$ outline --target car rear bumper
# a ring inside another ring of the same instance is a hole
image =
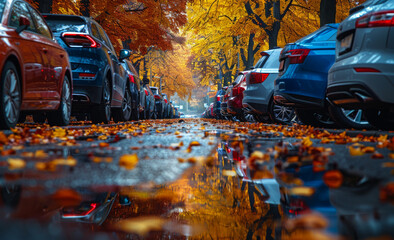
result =
[[[316,109],[320,109],[324,108],[324,99],[319,99],[293,94],[289,94],[281,92],[276,92],[275,90],[274,97],[274,102],[279,105],[293,107],[297,108]]]
[[[101,104],[102,92],[103,91],[101,86],[88,86],[74,85],[73,94],[73,110],[90,108],[89,107],[90,105]]]

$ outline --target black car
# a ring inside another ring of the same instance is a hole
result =
[[[156,87],[150,87],[151,90],[154,95],[155,103],[155,107],[157,118],[160,119],[164,118],[164,111],[165,103],[160,93],[158,88]]]
[[[170,102],[169,104],[167,94],[163,93],[162,92],[162,97],[164,101],[164,113],[163,118],[170,118],[170,116],[171,112],[170,114],[171,109]]]
[[[113,46],[107,35],[101,26],[91,18],[80,16],[47,14],[43,14],[57,41],[68,53],[73,73],[73,113],[78,116],[90,113],[92,122],[97,123],[103,122],[106,123],[111,120],[111,110],[113,110],[113,117],[115,121],[124,121],[129,119],[131,112],[127,110],[131,108],[130,95],[126,94],[126,84],[128,80],[127,74],[121,65],[122,60],[129,57],[131,53],[127,50],[122,50],[120,54],[120,58],[117,57]]]
[[[127,84],[127,91],[131,96],[131,120],[139,120],[140,112],[140,106],[145,103],[143,101],[141,104],[140,97],[140,88],[141,90],[140,84],[141,86],[140,81],[137,73],[132,63],[128,60],[124,59],[122,62],[122,65],[127,72],[129,79],[127,80],[129,80]]]

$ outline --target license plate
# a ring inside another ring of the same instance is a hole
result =
[[[340,48],[341,52],[348,50],[351,47],[353,39],[353,33],[352,33],[341,40],[340,44],[341,50]]]
[[[283,60],[281,61],[280,62],[279,71],[282,71],[284,67],[284,62],[286,61]]]

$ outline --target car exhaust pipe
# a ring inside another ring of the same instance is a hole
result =
[[[358,92],[355,92],[354,94],[357,98],[359,100],[364,103],[372,102],[373,100],[373,98],[366,96]]]

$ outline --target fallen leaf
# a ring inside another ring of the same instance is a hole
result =
[[[328,220],[320,214],[316,213],[313,213],[309,214],[305,214],[293,219],[287,219],[285,222],[285,228],[289,231],[293,231],[296,229],[324,229],[328,227]]]
[[[376,152],[370,157],[373,159],[383,159],[384,158],[383,154]]]
[[[66,158],[60,158],[52,160],[50,163],[56,166],[58,165],[71,166],[76,166],[77,162],[78,161],[74,158],[70,156]]]
[[[358,147],[350,146],[349,148],[349,152],[351,156],[359,156],[364,155],[365,152],[362,151],[360,147]]]
[[[100,148],[104,148],[109,146],[109,143],[105,142],[100,142],[99,145]]]
[[[311,187],[299,186],[301,187],[293,187],[288,190],[288,193],[291,195],[304,196],[309,197],[313,195],[315,191],[315,189]]]
[[[223,170],[222,174],[225,176],[233,177],[237,176],[237,173],[233,170]]]
[[[189,145],[189,147],[198,146],[202,145],[197,141],[192,141]]]
[[[7,160],[9,169],[13,170],[16,169],[20,169],[25,168],[26,164],[26,163],[23,159],[15,158],[8,158]]]
[[[382,167],[389,168],[394,168],[394,162],[384,162],[383,164],[382,162]]]
[[[158,231],[162,230],[164,225],[167,221],[165,219],[158,217],[139,217],[137,218],[122,220],[116,223],[115,228],[128,233],[134,233],[143,236],[152,231]]]
[[[326,172],[325,172],[323,176],[323,180],[326,185],[331,188],[338,188],[342,185],[343,181],[343,177],[342,173],[338,170],[330,170]]]
[[[35,150],[34,156],[37,158],[47,158],[48,156],[48,154],[43,150],[37,150],[36,152]]]
[[[362,148],[362,152],[367,153],[374,153],[375,152],[375,148],[371,146],[367,146],[367,147]]]
[[[137,154],[127,154],[122,156],[121,156],[119,160],[119,164],[120,166],[126,168],[124,169],[131,170],[135,168],[135,167],[138,163],[138,158]]]

